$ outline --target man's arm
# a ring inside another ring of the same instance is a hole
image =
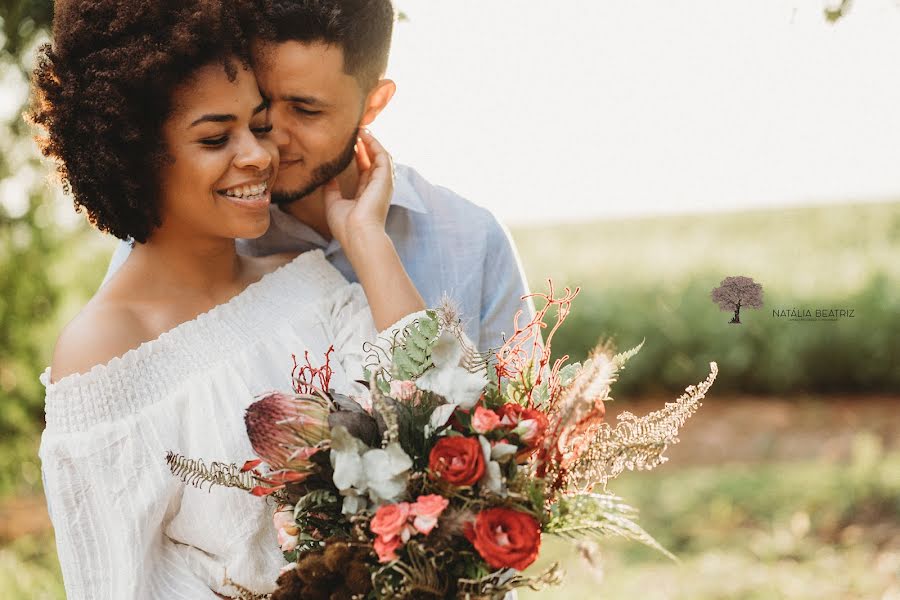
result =
[[[486,252],[484,262],[479,340],[479,350],[496,349],[502,345],[504,340],[503,336],[510,337],[514,331],[514,318],[518,310],[523,310],[519,320],[520,325],[527,324],[535,313],[533,302],[530,298],[523,301],[521,297],[529,293],[526,277],[519,257],[509,231],[491,215],[487,227]]]
[[[128,257],[132,249],[131,242],[125,241],[120,241],[113,254],[105,276],[101,285],[105,284],[119,269]]]

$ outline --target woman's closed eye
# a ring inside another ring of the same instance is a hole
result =
[[[228,141],[230,137],[226,134],[219,136],[206,138],[199,140],[199,143],[207,147],[215,148],[224,146]],[[264,135],[272,131],[273,127],[271,124],[251,128],[251,130],[255,135],[260,136]]]
[[[203,145],[209,147],[219,147],[224,145],[228,140],[228,135],[223,135],[218,137],[201,139],[199,142]]]

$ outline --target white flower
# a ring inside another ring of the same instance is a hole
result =
[[[484,436],[479,436],[479,441],[484,455],[486,467],[484,474],[479,482],[482,487],[496,494],[505,496],[499,462],[491,460],[492,451],[490,443]]]
[[[366,489],[362,458],[362,453],[369,448],[361,441],[349,434],[348,430],[341,425],[332,429],[330,458],[333,469],[333,482],[344,498],[342,510],[343,514],[355,514],[367,506],[366,498],[362,496]]]
[[[464,353],[460,342],[456,335],[448,331],[444,331],[433,346],[431,358],[434,366],[417,379],[416,383],[419,388],[442,396],[451,404],[467,409],[474,407],[487,383],[487,379],[484,374],[472,373],[460,366]]]
[[[385,449],[371,449],[361,441],[349,434],[345,427],[339,426],[332,430],[330,459],[334,470],[333,481],[344,498],[342,509],[343,514],[355,514],[367,507],[369,499],[376,504],[397,501],[405,493],[409,471],[412,466],[412,461],[397,443],[391,444]]]
[[[495,443],[491,449],[490,460],[503,461],[515,455],[519,450],[517,446],[504,442]]]
[[[405,493],[409,471],[413,464],[411,459],[398,443],[391,443],[384,449],[377,449],[369,450],[363,455],[362,460],[370,499],[377,504],[397,501]]]

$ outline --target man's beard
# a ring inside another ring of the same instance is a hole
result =
[[[307,196],[336,177],[346,169],[355,158],[355,148],[358,135],[355,130],[346,146],[337,158],[319,165],[312,172],[310,180],[304,187],[291,191],[279,191],[273,190],[271,194],[271,202],[280,206],[284,206]]]

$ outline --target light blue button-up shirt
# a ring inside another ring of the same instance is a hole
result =
[[[437,307],[446,293],[459,307],[466,333],[480,351],[499,347],[503,342],[503,335],[512,335],[514,314],[521,308],[524,312],[519,322],[527,322],[534,313],[532,302],[520,299],[528,290],[522,266],[509,233],[489,211],[470,202],[448,189],[431,184],[409,166],[397,165],[394,192],[386,223],[386,231],[393,241],[402,263],[428,306]],[[326,240],[310,227],[273,205],[269,230],[261,238],[237,241],[238,252],[243,255],[258,256],[287,252],[294,253],[322,248],[327,259],[350,281],[357,282],[357,277],[337,240]],[[113,256],[106,279],[122,264],[130,251],[130,245],[122,241]]]

